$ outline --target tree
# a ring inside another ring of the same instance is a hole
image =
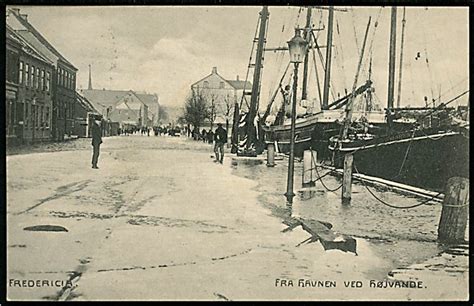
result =
[[[208,104],[208,110],[207,119],[208,119],[210,123],[210,127],[211,131],[213,129],[213,125],[216,119],[217,115],[217,109],[216,102],[217,98],[215,94],[211,93],[207,95],[207,99],[205,100],[209,100],[207,104]]]
[[[201,91],[193,89],[188,97],[185,102],[183,118],[187,123],[192,124],[195,128],[199,129],[200,127],[209,116],[209,110],[207,101],[205,97]]]
[[[168,121],[169,119],[169,115],[165,107],[160,105],[159,108],[159,113],[158,120],[159,124],[161,124]]]
[[[225,116],[226,120],[226,130],[229,134],[229,122],[230,118],[232,118],[234,110],[234,106],[236,99],[235,95],[233,100],[228,94],[224,99],[223,112]]]

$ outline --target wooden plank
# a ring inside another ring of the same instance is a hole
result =
[[[320,221],[312,219],[292,218],[283,222],[290,227],[282,231],[285,232],[289,231],[300,225],[306,231],[313,236],[298,244],[302,244],[306,242],[311,243],[319,240],[323,246],[325,250],[336,249],[346,252],[351,252],[357,255],[356,246],[356,240],[352,237],[346,235],[340,234],[330,229],[333,227],[330,223]]]
[[[372,184],[379,185],[392,188],[392,189],[410,193],[422,197],[427,198],[431,198],[437,195],[439,193],[421,188],[408,185],[392,181],[381,178],[360,174],[353,173],[353,178],[364,181]],[[318,164],[321,167],[330,170],[332,170],[340,175],[343,175],[343,170],[334,168],[335,167]],[[444,198],[444,194],[440,194],[438,197],[433,199],[433,201],[442,202]]]

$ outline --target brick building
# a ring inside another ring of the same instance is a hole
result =
[[[9,8],[7,14],[7,25],[19,36],[35,49],[44,58],[51,62],[54,68],[51,75],[51,80],[50,93],[52,98],[51,121],[51,137],[55,140],[64,140],[65,135],[71,135],[74,128],[74,105],[76,102],[76,96],[75,92],[76,84],[76,75],[77,69],[58,51],[48,42],[46,38],[29,23],[27,14],[21,14],[19,9],[15,8]]]
[[[51,139],[51,128],[52,122],[51,113],[53,105],[52,98],[52,78],[54,70],[53,63],[47,58],[42,55],[37,49],[10,27],[7,24],[6,29],[6,105],[6,130],[7,144],[28,143],[36,141],[42,141]]]

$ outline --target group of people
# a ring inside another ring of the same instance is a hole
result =
[[[152,132],[156,136],[166,135],[173,136],[180,136],[180,128],[176,127],[174,127],[168,126],[170,127],[163,126],[147,127],[138,128],[138,127],[133,126],[131,127],[126,127],[120,128],[118,134],[121,135],[131,135],[140,133],[141,135],[145,135],[149,136]]]
[[[192,132],[192,136],[194,140],[198,141],[202,141],[206,143],[212,144],[214,141],[214,148],[215,158],[214,162],[218,162],[222,164],[224,156],[224,146],[227,142],[227,138],[228,138],[226,129],[224,129],[221,123],[217,123],[217,128],[214,133],[212,130],[207,131],[203,128],[201,132],[196,126]]]
[[[211,144],[214,142],[215,162],[223,163],[224,155],[224,147],[227,142],[227,131],[223,128],[221,123],[218,123],[215,132],[209,131],[208,133],[204,128],[201,134],[197,128],[197,133],[193,132],[193,138],[196,140],[202,140]],[[93,153],[92,160],[92,169],[98,169],[98,160],[100,152],[100,146],[102,143],[102,131],[99,120],[93,120],[91,129]],[[153,129],[155,136],[168,133],[171,136],[175,136],[176,130],[172,128],[169,129],[165,128],[157,127]],[[149,135],[152,128],[144,128],[140,129],[134,128],[135,129],[125,130],[125,135],[138,132]],[[179,136],[179,129],[178,134]]]

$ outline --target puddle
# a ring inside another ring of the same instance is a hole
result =
[[[68,232],[68,231],[65,227],[56,225],[35,225],[37,226],[33,226],[25,227],[24,230],[27,231],[37,231],[56,232]]]

